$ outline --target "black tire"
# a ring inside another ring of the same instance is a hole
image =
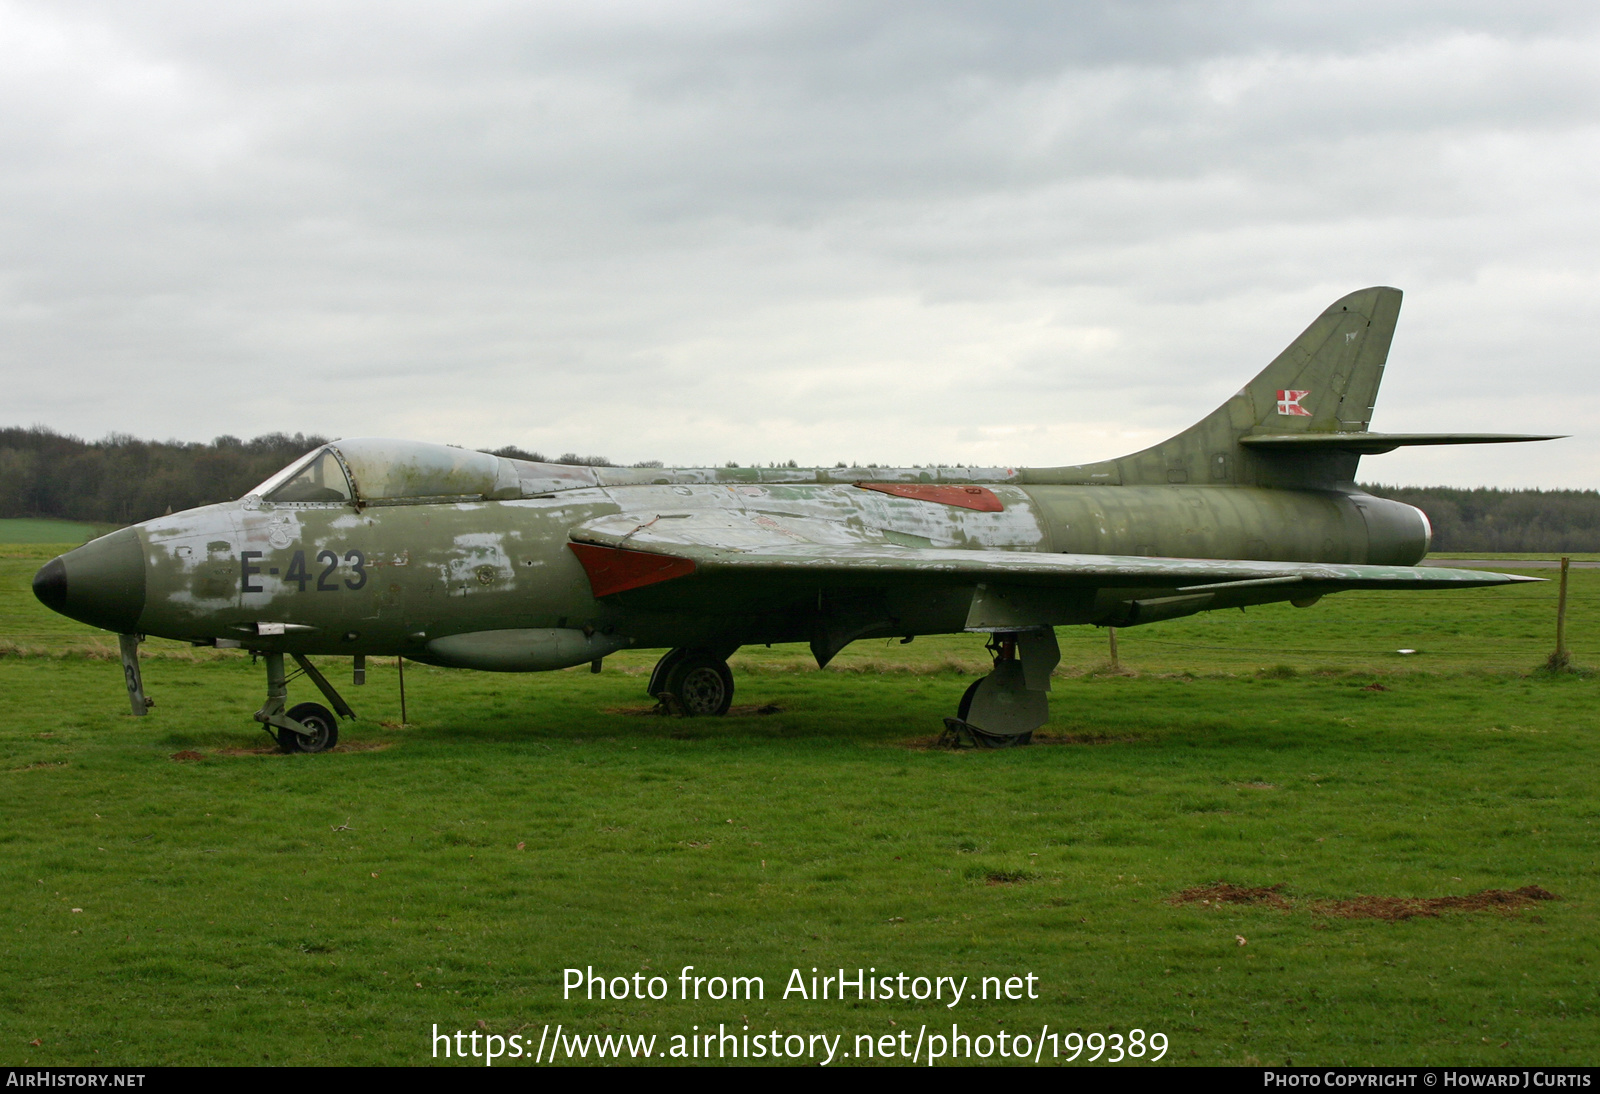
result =
[[[980,677],[966,689],[958,705],[957,719],[964,722],[968,721],[971,706],[976,693],[984,678]]]
[[[653,700],[667,687],[667,679],[672,669],[691,651],[686,648],[679,647],[670,650],[660,658],[652,670],[647,687],[647,693]]]
[[[692,649],[670,667],[666,675],[665,691],[675,696],[688,716],[724,716],[732,705],[734,682],[727,663],[706,650]]]
[[[317,703],[302,703],[287,711],[287,716],[312,730],[314,736],[306,737],[287,729],[280,728],[278,732],[279,743],[285,752],[320,753],[331,749],[338,743],[338,723],[331,711]]]

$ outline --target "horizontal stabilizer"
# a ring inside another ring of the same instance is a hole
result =
[[[1289,453],[1340,452],[1362,455],[1387,453],[1401,447],[1528,442],[1561,439],[1565,435],[1544,435],[1469,433],[1406,433],[1337,432],[1333,433],[1267,434],[1242,436],[1238,443],[1258,451]]]

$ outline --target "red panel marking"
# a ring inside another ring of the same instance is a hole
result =
[[[989,488],[972,486],[909,484],[859,482],[854,485],[862,489],[873,490],[892,495],[965,508],[985,512],[1000,512],[1005,508],[997,495]]]
[[[594,596],[600,598],[695,573],[696,566],[691,560],[656,554],[575,542],[568,544],[589,576]]]

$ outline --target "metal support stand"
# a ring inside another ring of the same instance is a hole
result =
[[[152,700],[145,696],[142,684],[142,675],[139,662],[138,648],[143,636],[135,634],[119,634],[119,645],[126,686],[130,702],[131,712],[134,716],[144,716],[149,708],[154,705]]]

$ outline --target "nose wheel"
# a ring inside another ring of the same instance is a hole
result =
[[[284,752],[320,753],[333,748],[338,742],[338,724],[332,712],[320,704],[309,702],[296,705],[287,712],[287,716],[310,731],[309,735],[300,735],[286,729],[279,730],[277,741]]]

